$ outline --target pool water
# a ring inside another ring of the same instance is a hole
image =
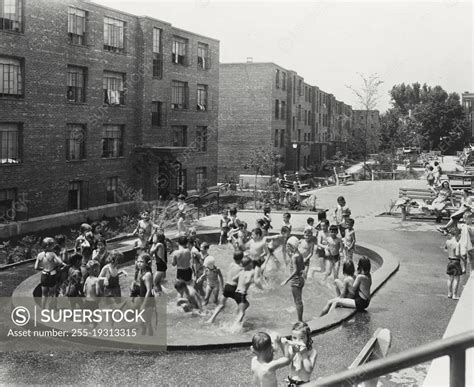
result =
[[[203,309],[203,313],[185,313],[176,306],[177,294],[174,288],[174,281],[176,277],[176,268],[168,264],[167,279],[163,284],[164,294],[160,297],[166,297],[167,309],[167,337],[168,345],[196,345],[210,342],[215,343],[219,337],[228,339],[230,335],[235,340],[249,340],[253,334],[261,330],[269,331],[287,328],[297,321],[296,311],[290,285],[281,286],[281,282],[289,276],[289,270],[284,263],[281,251],[277,250],[275,254],[280,263],[280,269],[272,263],[268,264],[264,274],[263,290],[251,286],[247,298],[250,304],[245,317],[243,324],[236,324],[237,306],[234,300],[228,298],[226,308],[221,312],[213,324],[206,323],[216,306],[211,300]],[[328,299],[335,297],[335,292],[332,285],[323,284],[323,273],[317,272],[312,279],[308,278],[303,289],[304,320],[310,320],[319,315]],[[216,265],[221,271],[225,279],[228,268],[233,259],[233,249],[231,245],[211,245],[210,254],[216,259]],[[124,268],[128,274],[128,279],[121,279],[122,295],[128,295],[130,283],[129,279],[133,278],[134,266],[130,265]],[[313,256],[310,267],[319,269],[320,265],[319,259]],[[354,259],[356,263],[359,258],[356,253]]]

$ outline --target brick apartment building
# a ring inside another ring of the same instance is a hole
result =
[[[468,119],[470,126],[470,137],[465,140],[473,142],[474,138],[474,93],[473,93],[466,92],[462,93],[462,105],[465,111],[467,119]]]
[[[156,199],[161,195],[199,188],[204,184],[215,186],[217,177],[217,136],[219,61],[219,41],[176,28],[168,23],[148,17],[139,17],[82,0],[0,0],[0,217],[19,201],[26,203],[27,214],[17,211],[17,219],[88,208],[119,201],[121,183],[134,189],[143,188],[146,199]]]
[[[352,110],[350,106],[336,100],[334,96],[305,82],[303,78],[294,71],[285,69],[273,63],[229,63],[220,65],[219,102],[219,149],[218,160],[219,170],[218,179],[223,182],[226,178],[237,178],[239,174],[250,173],[243,168],[249,156],[258,145],[272,145],[280,153],[284,171],[301,170],[319,166],[322,161],[332,156],[337,151],[346,151],[347,136],[351,129],[352,121]]]
[[[367,154],[376,153],[379,147],[381,125],[379,111],[377,110],[353,110],[352,136],[358,138],[365,138],[367,135]]]

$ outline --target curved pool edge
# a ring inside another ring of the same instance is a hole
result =
[[[400,262],[394,255],[383,248],[378,246],[363,242],[358,242],[355,249],[360,253],[368,255],[372,259],[383,261],[381,267],[372,274],[372,285],[371,298],[378,291],[399,268]],[[251,342],[251,336],[245,339],[229,337],[224,343],[221,337],[215,337],[215,342],[209,341],[203,344],[192,344],[176,342],[172,343],[167,343],[166,350],[206,350],[230,348],[250,346]],[[358,311],[351,309],[343,308],[339,308],[330,314],[307,321],[313,335],[319,334],[331,329],[353,316]],[[139,344],[135,344],[128,342],[113,341],[100,338],[94,338],[89,340],[92,345],[127,350],[135,350],[146,351],[163,350],[163,346],[157,347],[153,345]],[[14,291],[12,295],[12,301],[13,305],[16,297],[26,297],[25,290],[32,288],[29,286],[25,286],[29,281],[38,283],[39,273],[30,277],[21,283]],[[273,331],[283,337],[291,336],[291,327]],[[219,230],[203,230],[197,234],[209,234]],[[53,328],[49,326],[44,325],[45,328]],[[68,338],[69,342],[75,340]]]

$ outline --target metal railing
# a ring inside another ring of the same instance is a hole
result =
[[[450,356],[450,387],[465,387],[466,363],[466,350],[474,346],[474,331],[470,331],[465,333],[426,344],[383,359],[373,361],[353,369],[343,371],[337,374],[322,378],[308,384],[308,386],[350,386],[394,372],[403,369],[417,365],[421,363],[445,356]]]

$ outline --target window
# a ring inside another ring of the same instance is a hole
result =
[[[0,56],[0,97],[21,97],[23,93],[22,80],[22,68],[21,61],[18,59]]]
[[[303,80],[299,79],[298,84],[298,95],[301,96],[303,95],[302,81]]]
[[[0,165],[7,164],[19,164],[21,161],[21,143],[20,139],[21,129],[21,125],[17,123],[0,123]]]
[[[293,131],[294,131],[296,127],[295,116],[293,116],[292,119],[292,127]]]
[[[174,37],[173,39],[172,52],[172,62],[177,64],[186,65],[186,63],[187,40],[178,37]]]
[[[279,89],[280,87],[280,71],[278,68],[276,71],[276,88]]]
[[[285,91],[286,89],[286,73],[284,72],[282,72],[282,90]]]
[[[301,131],[302,130],[298,129],[297,141],[300,142],[301,140]]]
[[[308,118],[307,116],[308,121],[308,125],[311,125],[312,117],[311,111],[308,111]]]
[[[208,92],[207,91],[207,85],[202,85],[198,84],[197,87],[197,110],[205,111],[208,110],[207,97]]]
[[[68,10],[68,31],[69,39],[70,43],[82,45],[86,44],[85,43],[85,29],[86,15],[86,11],[71,7]]]
[[[178,180],[179,188],[179,192],[181,193],[185,193],[187,190],[187,170],[185,169],[180,169],[179,176],[179,182]]]
[[[206,180],[207,176],[207,172],[205,167],[199,167],[201,168],[196,168],[196,188],[199,189],[203,186],[204,180]]]
[[[3,30],[17,32],[22,32],[22,0],[0,0],[0,30]]]
[[[279,119],[280,115],[279,114],[280,103],[279,100],[275,100],[275,119]]]
[[[172,95],[171,108],[176,110],[179,109],[187,109],[188,93],[188,84],[184,82],[172,81]]]
[[[125,103],[124,99],[125,95],[124,90],[124,74],[112,72],[104,71],[103,81],[104,99],[104,103],[110,105],[122,105]]]
[[[201,69],[210,69],[210,65],[211,65],[209,53],[209,48],[207,44],[199,43],[198,44],[197,52],[198,68]]]
[[[114,203],[119,202],[118,188],[119,184],[119,178],[117,177],[111,177],[106,179],[106,197],[107,203]]]
[[[280,130],[280,147],[284,147],[285,145],[285,132],[284,130]]]
[[[161,127],[162,125],[162,102],[154,101],[156,102],[152,102],[152,126],[155,127]]]
[[[66,143],[66,160],[70,161],[79,160],[84,160],[86,157],[85,150],[86,132],[85,125],[67,124]]]
[[[275,130],[274,145],[274,147],[279,147],[279,130]]]
[[[311,87],[308,87],[308,100],[311,104],[312,102],[312,91]]]
[[[104,17],[104,50],[114,52],[124,52],[124,31],[125,23],[120,20],[108,17]]]
[[[158,78],[162,78],[163,70],[163,59],[162,52],[161,29],[153,28],[153,69],[152,67],[153,73],[153,77]]]
[[[15,204],[17,200],[17,189],[0,189],[0,221],[15,220],[15,216],[16,212],[15,208]]]
[[[103,131],[102,146],[102,158],[114,158],[123,156],[123,127],[119,125],[104,125]]]
[[[207,127],[205,126],[198,126],[196,129],[196,137],[195,141],[196,145],[196,150],[202,152],[207,152],[208,134]]]
[[[85,102],[85,82],[86,78],[85,75],[86,71],[84,68],[72,66],[68,66],[67,71],[67,98],[69,102],[81,103]]]
[[[301,121],[302,117],[302,112],[301,105],[298,105],[298,113],[297,111],[298,117],[298,121]]]
[[[69,182],[68,193],[68,210],[78,210],[82,208],[85,208],[84,204],[83,191],[83,181],[73,181]]]
[[[173,137],[173,146],[176,147],[186,147],[187,145],[187,127],[185,126],[174,126],[172,127]]]
[[[307,125],[307,112],[305,108],[304,113],[304,124]]]
[[[280,114],[281,119],[286,119],[286,103],[285,101],[281,101],[281,105]]]

